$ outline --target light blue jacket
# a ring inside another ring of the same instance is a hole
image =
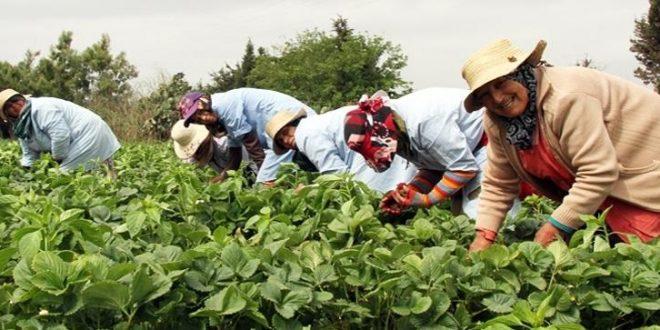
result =
[[[394,110],[404,120],[411,144],[412,153],[407,159],[421,169],[426,169],[442,171],[480,171],[480,163],[476,158],[474,152],[480,141],[484,131],[482,123],[483,109],[469,113],[464,109],[463,101],[469,90],[447,88],[427,88],[390,101]]]
[[[233,147],[242,146],[241,142],[244,136],[251,131],[255,131],[262,146],[265,150],[265,158],[257,176],[257,182],[263,182],[275,179],[281,163],[293,161],[293,151],[278,156],[272,150],[273,141],[264,130],[268,121],[277,113],[284,110],[292,110],[305,109],[308,117],[316,114],[310,107],[288,95],[274,91],[251,88],[240,88],[221,93],[211,95],[212,110],[219,116],[226,128],[230,140],[229,145]]]
[[[31,99],[31,126],[29,139],[18,139],[23,153],[21,161],[22,166],[30,166],[39,158],[41,153],[49,152],[55,160],[61,160],[60,168],[65,171],[74,169],[81,165],[87,170],[96,166],[98,162],[110,158],[121,147],[110,128],[98,115],[87,109],[68,101],[49,97],[36,97]]]
[[[380,173],[373,171],[366,163],[363,157],[348,147],[344,140],[344,120],[347,112],[356,109],[356,106],[347,106],[335,110],[301,120],[295,132],[295,139],[298,149],[305,154],[321,173],[347,172],[353,174],[355,179],[363,182],[373,189],[382,192],[386,192],[395,188],[398,183],[411,181],[418,169],[401,157],[395,157],[389,169]]]

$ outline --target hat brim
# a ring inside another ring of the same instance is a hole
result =
[[[272,148],[273,152],[277,155],[281,155],[289,151],[291,149],[286,148],[275,141],[277,134],[286,126],[292,122],[299,119],[307,116],[305,109],[301,109],[297,112],[291,112],[281,115],[277,118],[274,117],[267,125],[266,129],[267,133],[272,139]]]
[[[498,78],[506,75],[516,70],[521,64],[528,63],[534,66],[538,64],[541,61],[542,55],[547,45],[546,41],[540,40],[532,50],[524,57],[515,61],[508,62],[486,69],[484,73],[482,74],[485,78],[474,86],[471,91],[466,97],[463,103],[465,110],[469,113],[477,110],[483,107],[474,97],[475,92],[481,87]]]

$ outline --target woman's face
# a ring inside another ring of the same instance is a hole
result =
[[[213,111],[205,109],[201,110],[198,110],[191,118],[191,122],[193,123],[205,125],[209,125],[217,123],[218,119],[218,117]]]
[[[489,111],[501,116],[511,118],[520,116],[525,110],[529,101],[528,94],[528,89],[522,84],[514,80],[504,77],[500,77],[488,83],[476,90],[474,96],[477,102],[485,107]]]
[[[21,98],[19,98],[19,99],[12,102],[13,101],[7,101],[4,105],[2,111],[7,115],[10,120],[16,120],[19,116],[22,109],[25,105],[25,99]]]
[[[287,149],[293,150],[297,148],[296,147],[295,136],[296,126],[291,125],[287,125],[280,130],[277,134],[275,138],[275,142]]]

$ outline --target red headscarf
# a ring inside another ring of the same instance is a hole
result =
[[[371,98],[363,96],[359,103],[358,109],[348,112],[345,119],[344,134],[345,141],[349,148],[361,154],[365,159],[368,165],[376,171],[381,172],[387,170],[390,166],[397,149],[397,142],[399,135],[399,131],[394,120],[394,114],[391,108],[385,104],[387,99],[380,95],[376,95]]]

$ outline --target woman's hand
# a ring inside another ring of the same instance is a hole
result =
[[[560,237],[565,240],[569,237],[559,229],[557,228],[549,222],[547,222],[542,226],[538,230],[535,235],[534,241],[540,244],[545,247],[558,238],[556,237]]]
[[[383,196],[379,204],[379,208],[385,213],[389,215],[396,216],[401,214],[402,208],[397,203],[395,199],[394,200],[394,195],[398,194],[396,190],[391,190]]]
[[[406,208],[412,205],[412,201],[414,196],[417,191],[412,188],[408,184],[400,183],[394,191],[392,197],[396,203],[400,205],[402,208]]]
[[[472,242],[469,247],[469,252],[478,252],[486,249],[491,246],[493,242],[481,236],[477,235]]]
[[[491,246],[495,241],[497,236],[496,232],[484,229],[476,229],[475,237],[469,248],[469,252],[476,252],[484,250]]]

